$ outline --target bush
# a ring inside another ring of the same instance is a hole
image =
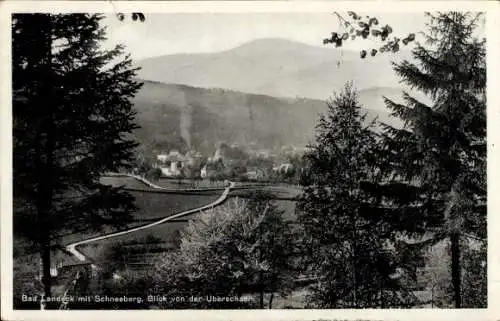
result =
[[[234,199],[225,205],[204,213],[195,221],[191,221],[187,228],[183,231],[179,250],[165,255],[156,266],[155,283],[157,290],[167,295],[184,297],[192,295],[204,297],[208,295],[233,296],[241,297],[250,293],[258,294],[259,302],[229,302],[225,303],[191,302],[180,302],[174,307],[183,308],[203,307],[216,308],[225,308],[264,307],[264,299],[266,292],[272,295],[267,305],[271,306],[274,293],[285,295],[289,291],[294,275],[292,263],[293,233],[289,225],[284,223],[282,214],[272,202],[270,198],[262,195],[257,195],[249,201]]]
[[[162,173],[160,169],[158,168],[152,168],[147,171],[146,176],[145,174],[146,179],[153,181],[158,181],[161,177]]]

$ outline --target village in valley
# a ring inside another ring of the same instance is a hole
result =
[[[143,160],[133,169],[133,173],[151,176],[151,170],[157,174],[153,177],[201,179],[216,180],[230,179],[244,181],[279,181],[293,183],[298,183],[298,174],[301,170],[301,157],[308,148],[299,148],[292,146],[284,146],[276,152],[264,149],[244,149],[238,144],[229,145],[221,142],[218,147],[212,155],[203,155],[200,151],[190,150],[183,154],[177,150],[171,150],[167,153],[156,154],[148,169]]]

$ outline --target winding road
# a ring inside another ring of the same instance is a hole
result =
[[[200,191],[223,191],[218,199],[204,206],[189,210],[165,217],[154,222],[144,225],[117,232],[114,232],[99,236],[86,239],[66,245],[65,249],[81,262],[90,261],[84,254],[77,249],[77,247],[83,245],[106,239],[112,238],[150,228],[181,217],[213,208],[223,203],[228,197],[232,190],[239,190],[252,189],[256,187],[267,186],[264,184],[242,184],[228,181],[229,185],[224,188],[187,189],[183,190],[173,190],[159,186],[149,181],[142,177],[130,174],[117,174],[109,173],[109,176],[125,176],[133,178],[139,181],[153,189],[173,192]],[[59,308],[61,310],[68,309],[68,302],[63,302]],[[73,286],[75,285],[79,276],[79,271],[72,282]],[[100,268],[91,262],[91,268],[96,271]],[[122,278],[116,273],[114,273],[113,277]],[[65,296],[68,292],[69,288],[65,291]]]
[[[126,230],[107,234],[87,239],[72,243],[66,246],[66,250],[81,261],[86,261],[87,257],[77,249],[78,246],[98,241],[115,237],[126,234],[132,233],[141,230],[150,228],[164,223],[174,219],[198,212],[210,209],[223,203],[227,198],[231,190],[231,189],[235,187],[235,182],[229,182],[229,184],[218,199],[211,203],[201,207],[181,212],[164,218],[149,224],[136,227]],[[125,175],[137,179],[149,186],[156,189],[166,189],[150,182],[141,177],[130,175]],[[199,189],[196,191],[205,191],[208,189]]]

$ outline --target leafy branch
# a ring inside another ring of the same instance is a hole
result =
[[[139,13],[132,13],[131,17],[133,21],[135,21],[139,20],[142,22],[146,21],[145,20],[145,16],[143,13],[137,12]],[[116,14],[117,18],[121,21],[124,21],[125,17],[126,16],[122,13],[118,13]]]
[[[392,36],[393,30],[391,26],[387,24],[380,27],[380,23],[377,17],[363,16],[359,15],[352,11],[348,11],[348,18],[347,19],[337,12],[332,13],[338,18],[341,29],[341,32],[332,32],[330,37],[324,39],[322,44],[335,44],[335,47],[340,47],[346,42],[350,40],[353,41],[360,37],[366,39],[369,37],[375,38],[381,40],[383,44],[378,49],[374,48],[366,50],[364,49],[360,51],[360,56],[363,60],[367,55],[369,51],[372,58],[379,52],[398,52],[400,49],[400,43],[406,46],[411,42],[415,40],[415,34],[411,33],[402,39],[396,36]]]

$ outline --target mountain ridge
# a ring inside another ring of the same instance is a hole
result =
[[[247,42],[242,43],[231,48],[215,51],[194,52],[176,53],[157,55],[149,57],[143,57],[138,61],[145,60],[154,59],[168,57],[176,57],[190,55],[196,55],[205,56],[230,52],[235,51],[239,51],[246,48],[255,46],[258,47],[264,44],[269,43],[273,45],[277,45],[279,44],[300,46],[307,47],[313,50],[324,50],[330,52],[334,52],[334,49],[323,46],[318,45],[318,46],[305,43],[299,41],[282,38],[271,37],[267,38],[261,38],[253,39]],[[347,49],[346,51],[358,56],[356,51]]]
[[[315,46],[285,39],[275,38],[265,38],[251,41],[231,49],[218,52],[206,53],[163,55],[137,61],[136,66],[143,68],[137,72],[141,79],[206,88],[219,87],[249,93],[264,94],[280,97],[293,97],[297,96],[318,99],[327,99],[333,91],[342,87],[345,82],[352,80],[360,90],[368,87],[379,86],[400,87],[390,64],[391,59],[404,58],[403,53],[394,56],[386,54],[361,60],[358,53],[350,50]]]

